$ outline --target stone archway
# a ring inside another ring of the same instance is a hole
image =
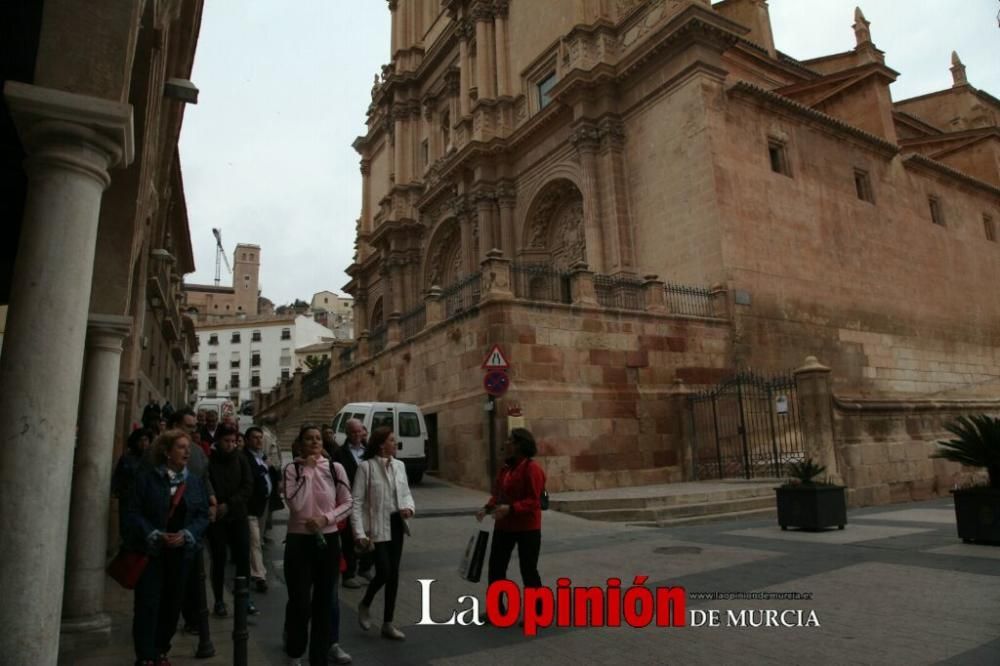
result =
[[[370,330],[374,330],[380,327],[384,324],[383,303],[383,299],[380,295],[375,301],[371,313],[369,320],[369,324]]]
[[[524,242],[520,254],[522,259],[535,263],[544,263],[559,271],[565,272],[578,262],[587,262],[587,250],[585,237],[583,197],[578,187],[568,179],[560,179],[551,182],[541,189],[530,207],[525,223]]]
[[[462,274],[461,262],[462,258],[461,247],[461,233],[456,219],[452,218],[443,222],[435,232],[428,246],[424,275],[425,290],[433,286],[446,287],[458,281]]]

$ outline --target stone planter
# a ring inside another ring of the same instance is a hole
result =
[[[809,531],[816,531],[831,527],[843,529],[846,524],[846,509],[845,488],[841,486],[807,485],[785,486],[775,488],[776,494],[778,522],[783,531],[792,526]]]
[[[966,543],[974,542],[1000,545],[1000,489],[983,486],[952,491],[955,507],[958,535]]]

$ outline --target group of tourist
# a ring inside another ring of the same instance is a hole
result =
[[[199,416],[188,408],[172,412],[165,431],[158,435],[145,427],[134,430],[114,474],[114,491],[119,498],[123,548],[150,556],[135,590],[133,633],[137,665],[167,666],[171,641],[182,612],[186,630],[199,635],[198,658],[215,654],[209,634],[202,545],[207,541],[211,564],[211,583],[216,617],[229,614],[223,594],[226,562],[232,556],[237,576],[249,577],[260,594],[268,591],[261,546],[267,511],[283,498],[289,512],[284,552],[284,569],[288,598],[284,620],[284,650],[293,666],[307,660],[309,664],[350,663],[351,657],[340,647],[339,577],[344,572],[343,587],[367,587],[357,609],[358,624],[365,631],[372,629],[371,606],[377,594],[384,589],[381,636],[400,641],[406,637],[393,622],[404,538],[415,510],[403,463],[396,459],[396,436],[389,427],[378,428],[368,437],[362,422],[352,419],[345,424],[346,442],[338,447],[328,426],[303,425],[292,447],[293,459],[280,473],[264,451],[264,431],[251,426],[242,436],[228,423],[199,424]],[[492,496],[476,516],[480,520],[490,512],[496,521],[488,568],[489,582],[504,579],[513,549],[517,547],[522,578],[526,586],[541,586],[537,565],[541,539],[540,499],[545,475],[532,459],[537,448],[529,430],[516,428],[507,441],[508,459],[497,477]],[[207,454],[200,444],[211,439]],[[257,613],[251,599],[247,611]]]

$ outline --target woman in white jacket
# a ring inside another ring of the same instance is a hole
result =
[[[369,584],[359,607],[359,622],[363,630],[371,629],[370,607],[375,595],[384,585],[386,589],[382,631],[383,637],[402,641],[406,636],[392,624],[397,591],[404,533],[408,533],[406,522],[414,513],[414,503],[408,484],[404,464],[394,457],[397,449],[396,438],[389,427],[376,429],[369,440],[355,478],[353,489],[354,502],[351,521],[357,547],[373,552],[376,574]]]

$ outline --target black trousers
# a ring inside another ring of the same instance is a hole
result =
[[[326,548],[320,547],[315,534],[287,534],[284,553],[284,569],[288,594],[284,625],[286,633],[286,652],[289,657],[296,658],[304,654],[308,642],[309,650],[309,663],[313,666],[326,666],[328,650],[331,644],[331,611],[334,589],[338,582],[340,555],[340,544],[334,533],[326,535]]]
[[[537,569],[540,551],[541,539],[541,530],[519,531],[503,531],[494,529],[488,564],[488,582],[492,583],[499,580],[507,580],[507,571],[514,547],[518,548],[519,568],[524,588],[535,587],[542,587],[541,579]]]
[[[167,654],[176,629],[184,594],[184,582],[191,564],[190,558],[184,558],[184,548],[163,548],[158,555],[151,557],[135,588],[132,634],[137,661],[156,660],[160,654]]]
[[[249,581],[249,526],[245,517],[241,519],[229,519],[210,524],[207,531],[207,537],[211,558],[211,581],[214,598],[216,603],[224,600],[223,591],[225,576],[225,567],[227,560],[227,547],[231,550],[236,569],[236,575],[246,577]]]
[[[390,516],[391,537],[389,542],[376,542],[373,556],[376,574],[367,587],[362,603],[366,606],[370,606],[377,592],[384,586],[385,590],[385,598],[383,618],[383,622],[392,622],[399,581],[399,572],[403,543],[403,522],[399,512],[394,512]]]
[[[346,569],[344,573],[344,579],[348,579],[354,577],[360,572],[366,571],[372,567],[372,556],[370,553],[359,556],[354,549],[354,536],[349,523],[344,529],[338,531],[340,538],[341,552],[343,553],[346,564]]]

